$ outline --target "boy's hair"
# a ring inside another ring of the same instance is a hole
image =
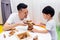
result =
[[[19,12],[19,10],[27,8],[27,5],[23,3],[21,3],[17,5],[17,9]]]
[[[42,11],[43,14],[50,14],[51,16],[52,17],[53,17],[55,13],[54,9],[50,6],[46,6]]]

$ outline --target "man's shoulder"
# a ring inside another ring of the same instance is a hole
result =
[[[13,13],[10,15],[17,15],[19,13]]]
[[[18,15],[18,13],[13,13],[11,14],[10,15],[10,16],[14,16],[14,17]]]

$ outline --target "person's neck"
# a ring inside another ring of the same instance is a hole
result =
[[[23,20],[22,17],[23,16],[18,14],[20,20]]]
[[[49,17],[47,21],[49,21],[53,18],[51,16],[50,19]]]

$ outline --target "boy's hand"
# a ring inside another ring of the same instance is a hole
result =
[[[43,23],[38,24],[41,26],[47,26]]]

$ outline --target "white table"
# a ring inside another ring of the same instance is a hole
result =
[[[17,34],[22,33],[27,31],[28,26],[17,26],[16,29],[20,31],[16,32],[15,33],[15,34],[10,37],[8,36],[10,31],[6,31],[1,34],[0,35],[0,40],[19,40],[19,37],[18,39]],[[51,36],[50,33],[44,33],[46,34],[42,33],[37,33],[29,32],[28,30],[28,33],[32,36],[24,39],[25,40],[34,40],[32,39],[36,36],[38,36],[38,40],[51,40]],[[44,30],[46,29],[36,26],[34,26],[35,29],[40,30]],[[6,36],[6,38],[4,38],[3,34],[7,35]]]

